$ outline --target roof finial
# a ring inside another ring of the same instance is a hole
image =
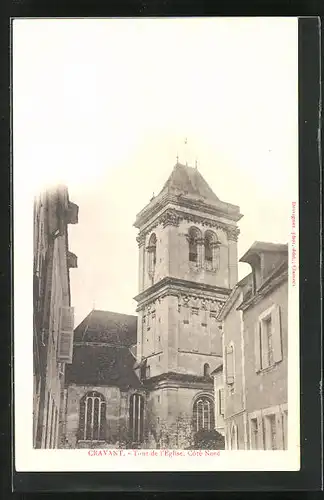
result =
[[[195,163],[195,168],[198,169],[198,162],[196,158]]]
[[[179,156],[177,152],[176,161],[177,165],[179,162]]]
[[[187,147],[185,147],[185,160],[186,166],[188,166],[187,151]],[[187,139],[186,137],[184,142],[185,146],[187,146]]]

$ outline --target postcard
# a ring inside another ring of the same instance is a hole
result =
[[[298,18],[240,18],[14,19],[12,25],[12,85],[14,233],[14,354],[15,466],[17,471],[288,471],[300,469],[299,370],[298,125]]]

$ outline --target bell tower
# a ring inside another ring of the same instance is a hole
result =
[[[206,427],[213,428],[213,388],[210,374],[221,361],[222,353],[220,332],[218,327],[217,314],[237,281],[237,238],[239,233],[237,222],[242,217],[238,207],[219,200],[197,169],[177,163],[160,193],[138,214],[134,226],[140,230],[137,239],[139,247],[139,293],[135,299],[138,303],[137,360],[142,369],[142,377],[148,391],[147,412],[147,447],[183,448],[189,445],[194,433]],[[194,417],[195,407],[201,401],[210,408],[210,416],[201,418],[198,410]]]

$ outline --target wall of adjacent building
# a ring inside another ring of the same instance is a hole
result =
[[[270,407],[275,405],[287,403],[288,345],[288,283],[287,280],[266,296],[257,304],[250,307],[243,313],[244,325],[244,341],[246,384],[246,408],[249,413],[259,409]],[[282,360],[273,367],[266,370],[257,372],[255,360],[255,340],[254,331],[260,315],[274,305],[280,305],[281,329],[282,351]]]
[[[66,187],[58,187],[43,193],[35,203],[34,222],[34,381],[34,446],[38,448],[54,448],[60,446],[60,432],[62,423],[61,402],[63,391],[65,364],[58,361],[58,353],[61,307],[70,305],[69,273],[68,260],[67,227],[69,220],[65,219],[65,211],[68,206],[68,193]],[[57,228],[58,234],[53,233]],[[58,217],[59,207],[61,215]]]
[[[246,389],[247,427],[249,447],[254,447],[252,433],[251,418],[258,422],[257,448],[270,449],[271,445],[270,440],[269,415],[275,419],[275,440],[277,449],[287,448],[288,390],[287,392],[288,376],[288,284],[286,280],[265,297],[257,304],[249,308],[244,312],[245,338]],[[280,314],[282,357],[281,361],[264,370],[256,371],[255,354],[255,341],[254,330],[260,316],[273,306],[280,306]]]
[[[62,421],[62,417],[60,409],[63,391],[65,364],[58,361],[58,348],[61,307],[70,305],[68,274],[66,243],[66,235],[62,235],[57,237],[54,241],[52,268],[51,293],[49,320],[49,331],[47,357],[46,388],[45,398],[44,427],[45,431],[43,435],[42,446],[56,448],[59,443],[59,432]]]

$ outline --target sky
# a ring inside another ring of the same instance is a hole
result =
[[[18,19],[13,22],[13,159],[14,184],[30,193],[39,191],[44,184],[63,182],[68,185],[71,200],[79,205],[79,224],[69,227],[69,249],[78,256],[78,269],[71,269],[71,292],[77,325],[93,308],[135,314],[136,302],[132,299],[138,292],[138,249],[136,241],[137,230],[133,226],[136,215],[163,186],[179,156],[179,161],[194,166],[197,159],[200,172],[221,200],[238,205],[244,215],[239,224],[241,233],[238,244],[239,258],[255,240],[285,243],[289,241],[291,204],[297,200],[298,128],[297,18],[229,18],[143,19]],[[239,264],[239,278],[250,272],[248,264]]]

